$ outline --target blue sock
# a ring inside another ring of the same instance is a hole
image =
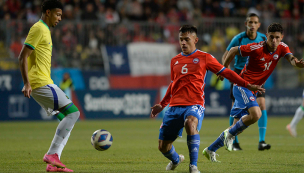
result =
[[[164,156],[173,162],[173,164],[175,164],[179,163],[179,156],[175,150],[174,146],[172,144],[172,146],[171,150],[166,153],[162,153]]]
[[[262,115],[260,119],[258,120],[259,134],[259,142],[264,141],[265,141],[266,132],[267,128],[267,112],[266,110],[262,110]]]
[[[218,149],[224,146],[224,132],[222,132],[220,136],[208,147],[208,150],[216,152]]]
[[[230,127],[233,123],[234,121],[234,118],[230,116],[230,120],[229,118]],[[238,138],[239,137],[235,136],[235,139],[233,143],[239,143]]]
[[[239,133],[246,129],[248,126],[246,126],[243,122],[241,118],[229,131],[230,134],[234,136],[235,136]]]
[[[197,135],[188,135],[187,138],[187,143],[189,152],[190,160],[190,164],[193,165],[197,166],[198,155],[200,143],[200,138],[199,134],[195,134]]]

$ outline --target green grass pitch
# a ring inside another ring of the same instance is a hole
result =
[[[69,168],[76,172],[95,173],[152,173],[166,172],[165,168],[169,161],[158,150],[158,132],[161,122],[160,118],[155,120],[150,119],[138,120],[133,119],[131,120],[106,120],[80,121],[75,125],[70,138],[62,154],[61,161]],[[238,137],[243,151],[233,152],[229,152],[222,148],[218,150],[220,163],[210,163],[201,153],[203,149],[212,143],[229,124],[228,118],[205,118],[203,122],[200,134],[201,138],[201,142],[198,161],[198,167],[201,172],[213,173],[234,172],[243,172],[245,173],[254,172],[258,173],[263,172],[304,172],[304,121],[300,122],[298,126],[298,137],[293,139],[285,129],[285,126],[291,121],[291,117],[270,117],[268,120],[268,125],[266,141],[272,145],[271,149],[267,151],[258,151],[258,129],[257,124],[253,125]],[[36,121],[32,122],[0,122],[0,172],[10,172],[14,173],[23,172],[45,172],[46,165],[42,160],[43,155],[47,152],[55,132],[58,122],[47,122]],[[93,132],[98,129],[107,129],[113,136],[113,145],[106,151],[97,151],[91,146],[90,139]],[[184,131],[183,138],[178,138],[174,143],[177,153],[185,155],[185,161],[176,168],[175,172],[188,172],[189,157],[186,142],[187,137]]]

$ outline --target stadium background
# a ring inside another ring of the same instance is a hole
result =
[[[267,26],[274,21],[282,24],[285,31],[283,40],[298,59],[303,57],[304,34],[303,30],[304,24],[302,18],[304,14],[304,1],[272,0],[257,1],[243,0],[220,0],[216,1],[206,0],[75,0],[61,0],[64,4],[63,19],[56,27],[51,29],[53,42],[52,71],[52,78],[58,86],[62,80],[63,74],[68,72],[73,80],[74,88],[69,95],[81,111],[81,119],[124,118],[149,118],[150,107],[161,99],[170,81],[170,71],[169,67],[170,59],[181,51],[178,42],[178,29],[183,24],[193,24],[197,26],[199,40],[197,48],[210,53],[220,60],[228,44],[235,35],[245,30],[244,22],[247,14],[251,12],[256,13],[260,16],[261,24],[259,32],[265,33]],[[40,0],[1,0],[0,5],[0,93],[0,120],[47,120],[54,119],[54,117],[47,117],[45,113],[34,100],[25,98],[21,92],[23,85],[21,76],[18,66],[18,56],[30,27],[41,17]],[[302,102],[302,93],[304,82],[304,73],[300,70],[292,67],[286,60],[282,59],[266,84],[267,93],[266,104],[269,116],[291,116]],[[206,117],[228,117],[231,103],[229,97],[229,81],[220,82],[209,72],[206,81]]]

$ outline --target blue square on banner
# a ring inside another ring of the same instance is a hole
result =
[[[110,74],[124,74],[128,75],[130,74],[130,70],[128,56],[127,47],[125,46],[106,46],[106,48],[108,59],[110,70]]]

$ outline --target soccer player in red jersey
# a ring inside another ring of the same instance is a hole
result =
[[[178,136],[182,136],[183,127],[185,127],[187,134],[187,143],[189,151],[190,159],[189,171],[192,173],[198,173],[197,162],[200,140],[199,132],[204,115],[204,105],[205,101],[204,92],[206,74],[208,70],[218,75],[220,75],[241,86],[250,90],[262,92],[265,90],[258,85],[252,85],[243,79],[230,69],[227,69],[222,65],[210,54],[196,49],[196,43],[198,42],[197,29],[195,26],[185,25],[179,29],[179,41],[182,51],[181,53],[171,59],[171,81],[166,94],[160,103],[153,106],[150,117],[154,118],[160,112],[170,103],[170,106],[163,119],[163,122],[160,128],[159,141],[159,149],[165,157],[172,161],[167,165],[166,170],[174,170],[184,159],[184,155],[178,155],[174,148],[173,143]]]
[[[288,47],[285,43],[281,42],[283,38],[283,29],[281,25],[277,23],[273,23],[268,27],[266,35],[268,40],[258,43],[254,43],[234,47],[229,51],[223,66],[227,67],[235,56],[235,55],[248,56],[247,61],[240,75],[244,79],[252,84],[259,85],[264,84],[273,71],[280,58],[284,58],[288,60],[290,64],[296,67],[303,68],[304,66],[304,60],[299,60],[293,56]],[[229,116],[234,117],[234,124],[229,128],[222,132],[218,139],[208,147],[204,149],[203,153],[211,162],[217,162],[215,156],[215,151],[225,145],[226,150],[231,151],[233,143],[234,137],[243,131],[250,125],[258,121],[262,114],[256,99],[256,93],[252,92],[238,84],[234,84],[233,93],[235,98],[235,102]]]

